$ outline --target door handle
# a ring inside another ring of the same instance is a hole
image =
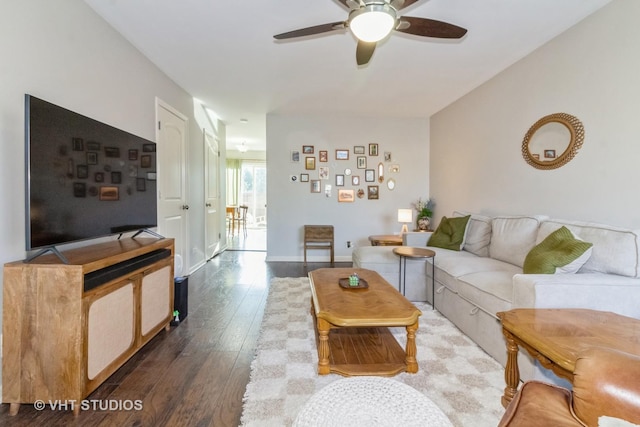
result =
[[[213,205],[209,203],[206,203],[205,205],[206,207],[210,207]]]
[[[183,205],[182,208],[183,210],[187,210],[189,209],[189,205]]]

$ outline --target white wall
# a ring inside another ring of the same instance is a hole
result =
[[[302,233],[304,224],[334,225],[336,252],[336,260],[351,261],[351,250],[345,246],[349,239],[354,245],[369,245],[367,237],[373,234],[399,233],[401,226],[397,221],[397,208],[408,208],[420,197],[425,198],[429,196],[429,125],[427,119],[394,119],[384,120],[360,117],[322,116],[267,115],[268,230],[267,235],[267,259],[273,261],[299,261],[303,259]],[[352,203],[339,203],[337,199],[338,189],[335,185],[335,174],[342,174],[347,167],[360,176],[361,184],[357,187],[352,187],[350,177],[345,177],[345,189],[367,189],[367,185],[379,185],[379,200],[357,199]],[[367,167],[377,169],[378,162],[383,162],[385,171],[385,184],[364,182],[364,170],[356,168],[356,156],[352,148],[358,144],[366,147]],[[326,165],[330,168],[329,180],[322,180],[322,193],[310,193],[310,183],[299,182],[300,173],[309,173],[311,179],[318,179],[318,167]],[[302,145],[314,145],[317,170],[306,171]],[[308,260],[328,260],[328,251],[309,251]],[[349,160],[335,160],[335,149],[349,149]],[[379,153],[377,157],[368,156],[369,143],[379,143]],[[323,164],[318,161],[318,150],[328,150],[329,161]],[[294,163],[290,161],[290,150],[300,150],[300,163]],[[396,188],[392,191],[387,190],[386,181],[389,177],[396,179]],[[332,195],[328,199],[324,193],[324,184],[332,185]],[[388,173],[390,165],[399,165],[399,173]],[[385,151],[392,153],[392,162],[384,162]],[[298,176],[298,182],[290,182],[290,175]]]
[[[438,203],[435,216],[449,215],[455,208],[491,214],[541,213],[559,218],[592,221],[640,229],[640,199],[636,187],[640,179],[640,133],[637,125],[640,115],[640,58],[637,51],[640,44],[640,2],[632,0],[615,0],[610,4],[506,70],[485,84],[433,116],[431,120],[431,190]],[[542,116],[562,111],[577,116],[585,127],[584,145],[572,161],[559,169],[548,171],[535,169],[526,163],[521,154],[521,143],[529,127]]]
[[[190,199],[190,221],[191,265],[196,265],[204,260],[196,258],[203,248],[202,216],[204,211],[202,181],[202,120],[195,119],[193,98],[170,80],[90,9],[84,2],[75,0],[23,0],[0,2],[0,51],[2,55],[2,77],[0,81],[0,201],[0,263],[25,258],[24,165],[24,94],[28,93],[148,139],[155,140],[155,99],[158,97],[189,117]],[[218,133],[224,137],[224,129]]]

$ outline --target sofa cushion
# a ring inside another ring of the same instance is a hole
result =
[[[467,232],[465,236],[465,241],[463,249],[476,255],[482,257],[489,257],[489,246],[491,239],[491,218],[481,215],[458,211],[454,211],[453,216],[456,217],[463,217],[468,215],[472,216],[470,218]]]
[[[538,244],[529,252],[524,261],[523,270],[524,274],[544,274],[567,273],[576,273],[588,259],[591,253],[592,244],[576,238],[566,226],[562,226],[547,236],[543,241]]]
[[[621,228],[595,223],[549,219],[542,223],[538,232],[537,242],[541,242],[547,235],[564,225],[580,238],[593,244],[592,255],[578,273],[595,272],[620,275],[630,277],[640,277],[640,231]]]
[[[505,269],[474,273],[459,277],[458,294],[492,316],[496,317],[496,313],[500,311],[510,310],[512,308],[513,286],[513,276],[519,272],[518,267],[505,263]]]
[[[435,232],[431,236],[427,244],[429,246],[438,247],[458,251],[463,249],[465,236],[469,222],[470,216],[451,218],[443,217]]]
[[[521,267],[523,266],[525,257],[535,245],[539,227],[542,221],[547,218],[540,216],[499,216],[492,219],[492,234],[489,252],[491,257]]]

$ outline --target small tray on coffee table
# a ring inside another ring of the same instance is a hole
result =
[[[349,289],[355,289],[368,288],[369,286],[367,281],[361,278],[360,277],[359,282],[357,286],[351,286],[350,283],[348,276],[347,278],[340,278],[339,280],[339,284],[342,288]]]

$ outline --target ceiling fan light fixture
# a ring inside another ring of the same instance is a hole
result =
[[[396,25],[396,10],[386,3],[383,4],[370,4],[352,11],[349,17],[349,27],[356,38],[365,42],[376,42],[386,38]]]

